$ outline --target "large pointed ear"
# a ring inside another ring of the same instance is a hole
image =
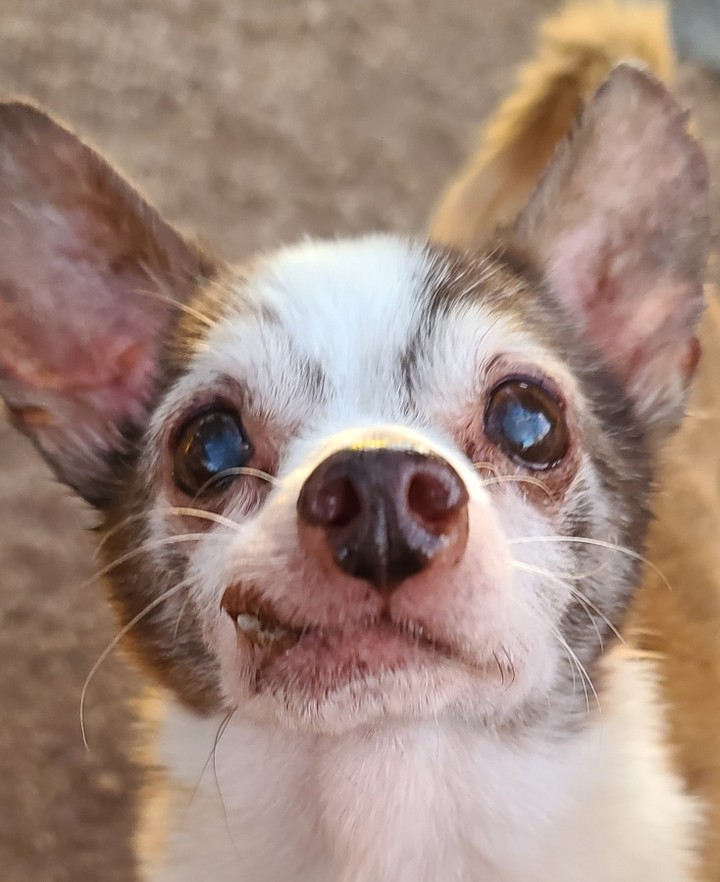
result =
[[[699,356],[696,332],[703,305],[702,285],[709,238],[707,165],[701,149],[685,130],[686,117],[668,91],[653,77],[634,66],[622,65],[615,70],[587,106],[569,140],[560,147],[531,200],[516,222],[516,236],[540,263],[550,287],[569,312],[576,326],[620,379],[652,435],[670,430],[682,416],[687,388]]]
[[[186,300],[201,278],[211,274],[211,263],[164,222],[95,152],[39,110],[25,104],[0,104],[0,390],[17,425],[33,440],[61,479],[94,504],[103,505],[113,489],[110,463],[123,448],[124,436],[142,425],[156,376],[160,347],[177,310],[173,302]]]

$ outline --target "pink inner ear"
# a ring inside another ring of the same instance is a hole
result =
[[[610,222],[606,216],[600,216],[561,236],[548,260],[547,274],[579,328],[628,384],[659,368],[685,375],[689,369],[684,354],[690,344],[699,312],[699,303],[692,285],[668,274],[658,277],[651,250],[647,249],[640,229],[627,234],[621,240],[615,230],[615,242],[605,233]]]
[[[651,424],[669,426],[681,411],[692,356],[688,354],[702,308],[702,280],[709,238],[707,165],[698,144],[686,133],[686,116],[662,84],[637,68],[621,64],[585,108],[572,136],[560,147],[533,197],[518,218],[515,231],[521,244],[529,248],[541,264],[553,291],[574,319],[575,324],[613,370]]]
[[[59,271],[55,277],[62,288],[39,296],[44,280],[31,270],[27,282],[38,287],[15,290],[13,297],[0,300],[0,341],[3,345],[1,384],[10,404],[17,410],[47,410],[46,423],[59,426],[71,416],[81,418],[99,442],[110,444],[115,435],[113,425],[138,416],[150,390],[154,372],[155,335],[159,332],[164,308],[156,302],[130,293],[113,298],[112,292],[93,297],[98,287],[98,279],[91,280],[87,271],[75,277]]]
[[[21,427],[32,437],[62,478],[97,499],[89,481],[102,482],[103,454],[117,444],[127,424],[141,419],[158,370],[157,352],[173,315],[172,300],[185,301],[199,280],[211,273],[211,263],[172,229],[102,159],[69,132],[32,107],[0,104],[0,389]]]
[[[104,281],[101,274],[92,273],[85,262],[75,278],[65,269],[53,276],[60,287],[26,289],[10,303],[0,297],[0,388],[19,427],[35,441],[54,467],[59,476],[94,502],[104,497],[106,454],[122,443],[122,434],[131,424],[141,424],[157,373],[157,347],[168,318],[168,306],[155,298],[138,294],[131,275],[120,286],[117,279]],[[45,278],[53,280],[52,265]],[[34,280],[42,283],[41,275],[34,274]]]
[[[103,428],[109,431],[111,426],[138,418],[142,413],[144,403],[148,400],[156,370],[155,357],[148,340],[128,342],[122,339],[102,338],[97,341],[99,354],[105,352],[105,357],[97,363],[92,376],[88,375],[88,364],[83,362],[82,354],[76,354],[77,361],[67,365],[68,374],[58,377],[57,393],[80,404],[84,400],[95,412],[96,432],[101,439],[104,435]]]

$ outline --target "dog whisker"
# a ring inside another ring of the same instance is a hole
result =
[[[201,509],[185,506],[180,506],[176,507],[172,507],[167,510],[169,514],[185,517],[191,517],[212,522],[227,527],[231,530],[237,532],[241,532],[241,525],[236,521],[219,514]]]
[[[106,565],[87,580],[80,586],[82,590],[88,587],[123,564],[139,555],[167,546],[193,541],[198,541],[207,537],[206,533],[187,533],[160,538],[156,540],[144,542],[139,546],[121,555]]]
[[[217,764],[217,751],[221,739],[231,722],[237,708],[234,708],[229,714],[224,725],[221,726],[216,734],[211,755],[214,779],[223,814],[224,822],[231,845],[233,849],[239,857],[241,856],[231,828],[225,800],[220,782]]]
[[[265,481],[274,486],[280,483],[276,477],[263,470],[250,467],[236,467],[226,470],[216,475],[201,488],[196,497],[215,481],[232,476],[241,476],[254,477]],[[133,522],[147,519],[147,512],[139,512],[128,516],[106,531],[96,545],[94,556],[96,558],[102,549],[111,537]],[[175,514],[173,508],[157,508],[158,513]]]
[[[244,466],[239,466],[223,470],[211,478],[199,489],[194,498],[196,499],[207,489],[213,484],[228,478],[241,476],[254,477],[265,481],[273,486],[277,486],[280,482],[276,477],[263,470]]]
[[[152,611],[187,587],[187,581],[182,581],[166,591],[153,600],[140,612],[129,621],[113,638],[101,653],[91,668],[84,682],[81,694],[79,706],[80,727],[83,743],[86,749],[90,749],[87,737],[85,718],[85,708],[88,689],[99,669],[127,634]]]
[[[556,639],[569,656],[572,662],[581,674],[586,701],[586,706],[589,713],[590,709],[590,704],[586,684],[590,687],[598,712],[601,714],[602,710],[598,694],[593,682],[586,669],[570,646],[560,632],[552,625],[548,622],[548,626]]]
[[[588,712],[590,709],[590,700],[587,686],[590,686],[598,712],[602,712],[599,696],[593,682],[584,666],[576,654],[559,631],[552,623],[547,615],[529,604],[515,594],[509,593],[507,598],[539,621],[542,625],[548,629],[567,655],[573,674],[573,686],[575,682],[575,669],[581,676],[581,681],[585,695],[586,705]]]
[[[556,499],[549,487],[541,480],[532,476],[514,475],[498,475],[492,478],[482,479],[482,486],[487,487],[499,484],[512,483],[526,484],[538,487],[551,499]]]
[[[491,473],[492,478],[481,478],[482,486],[487,487],[498,484],[509,483],[514,483],[527,484],[536,486],[552,499],[555,499],[555,496],[545,482],[538,478],[529,475],[511,474],[500,474],[498,469],[493,463],[486,461],[473,462],[473,469],[477,471],[487,471]]]
[[[194,788],[185,811],[189,811],[196,797],[207,769],[212,761],[219,742],[221,738],[231,721],[237,709],[233,708],[222,719],[215,734],[213,741],[213,745],[203,765],[197,782]]]
[[[542,568],[519,561],[513,560],[512,564],[515,568],[540,575],[550,580],[567,588],[571,593],[583,606],[587,613],[588,608],[594,612],[597,616],[605,622],[615,635],[622,643],[626,642],[611,620],[579,589],[566,580]],[[588,611],[588,617],[593,624],[602,646],[602,636],[598,630],[593,618]],[[573,578],[584,578],[584,576]]]
[[[646,565],[659,577],[667,589],[673,591],[672,587],[668,580],[659,568],[645,556],[633,549],[603,540],[586,537],[564,536],[536,536],[532,537],[521,537],[508,540],[508,544],[518,544],[548,542],[585,544],[618,552]]]

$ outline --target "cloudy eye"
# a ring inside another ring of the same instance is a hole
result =
[[[224,486],[237,475],[231,474],[223,478],[223,473],[247,465],[254,451],[237,414],[227,409],[211,409],[195,414],[183,427],[177,437],[173,453],[173,472],[175,481],[179,488],[189,495],[195,495],[202,491],[212,492]]]
[[[484,428],[487,438],[498,446],[512,460],[534,469],[544,469],[556,465],[565,455],[568,445],[568,429],[562,404],[546,389],[538,383],[525,379],[509,379],[496,386],[491,393],[486,407]]]

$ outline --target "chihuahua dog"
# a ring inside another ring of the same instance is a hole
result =
[[[655,76],[627,63],[614,68],[586,105],[527,200],[495,233],[480,237],[480,206],[442,228],[442,207],[430,241],[378,234],[352,241],[308,242],[237,265],[225,265],[180,236],[94,151],[61,125],[28,104],[0,107],[0,389],[13,418],[65,482],[100,512],[109,589],[125,641],[157,686],[147,710],[158,772],[151,776],[138,844],[141,875],[148,882],[579,882],[691,882],[704,867],[708,804],[686,781],[674,752],[658,663],[627,644],[626,629],[640,586],[654,495],[668,440],[682,419],[698,357],[708,233],[708,180],[705,160],[676,101]],[[539,118],[550,74],[519,116]],[[563,59],[566,67],[584,71],[582,50]],[[573,94],[590,86],[579,77],[561,80]],[[607,43],[601,80],[618,59]],[[511,137],[499,155],[512,168]]]

